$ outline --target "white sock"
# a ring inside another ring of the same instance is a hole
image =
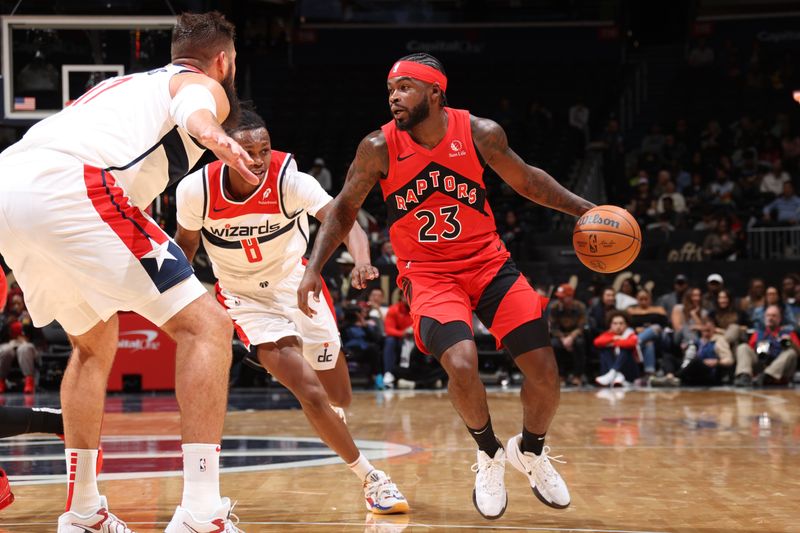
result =
[[[82,516],[89,516],[95,513],[100,505],[100,497],[96,479],[96,464],[98,452],[96,449],[65,449],[66,464],[68,479],[68,493],[65,511],[70,511]]]
[[[367,475],[375,469],[368,460],[360,453],[358,458],[353,462],[348,464],[348,466],[353,472],[362,482],[366,480]]]
[[[182,501],[181,506],[189,511],[199,520],[211,519],[212,514],[222,505],[219,488],[219,466],[220,446],[216,444],[182,444],[184,483]]]

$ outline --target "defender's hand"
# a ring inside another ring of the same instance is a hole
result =
[[[307,269],[303,277],[297,290],[297,294],[298,308],[305,314],[311,318],[317,312],[309,306],[309,294],[311,292],[314,302],[320,303],[320,294],[322,286],[322,282],[320,274]]]
[[[379,270],[370,264],[362,264],[360,265],[356,265],[352,270],[350,274],[351,283],[353,287],[360,290],[366,288],[368,281],[376,279],[379,277]]]

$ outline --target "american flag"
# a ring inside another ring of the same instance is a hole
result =
[[[36,110],[36,98],[28,96],[26,97],[15,97],[13,109],[16,111],[31,111]]]

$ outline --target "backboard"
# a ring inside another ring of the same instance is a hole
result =
[[[107,77],[153,69],[169,63],[171,31],[175,23],[175,17],[43,16],[3,16],[0,20],[2,32],[3,119],[8,120],[38,120],[59,111],[70,101]]]

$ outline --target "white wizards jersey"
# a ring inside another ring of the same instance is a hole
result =
[[[227,166],[217,161],[186,177],[177,188],[177,221],[186,230],[200,231],[205,249],[211,260],[214,274],[227,289],[249,293],[274,285],[296,269],[307,249],[309,232],[307,214],[314,215],[332,199],[312,176],[298,171],[296,163],[291,154],[273,150],[269,168],[261,184],[245,201],[233,201],[225,192],[224,182],[228,174]]]
[[[0,159],[28,150],[39,149],[58,151],[75,157],[87,165],[110,171],[135,205],[143,209],[170,184],[185,176],[206,150],[184,130],[176,125],[170,115],[171,98],[169,88],[170,79],[176,74],[184,72],[198,72],[194,67],[179,65],[168,65],[156,70],[107,79],[91,89],[64,109],[32,126],[22,139],[3,152]]]

